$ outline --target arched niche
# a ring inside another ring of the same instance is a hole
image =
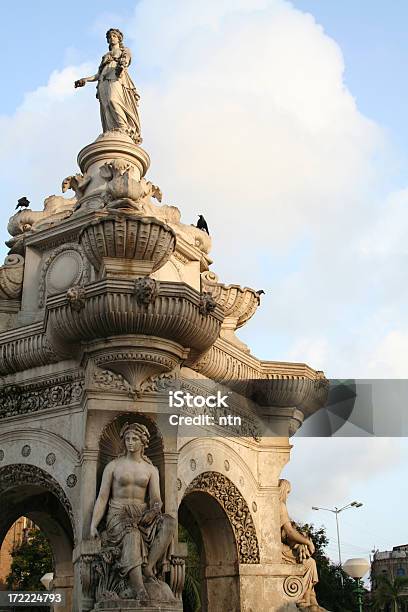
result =
[[[136,422],[145,425],[149,431],[150,435],[150,440],[148,448],[146,450],[146,455],[159,470],[160,476],[160,484],[162,499],[165,499],[164,457],[162,436],[154,420],[150,417],[141,413],[125,413],[118,416],[105,426],[101,434],[99,442],[98,467],[97,480],[97,490],[99,488],[104,468],[108,462],[114,459],[124,452],[124,448],[123,443],[120,437],[120,432],[124,424],[127,422],[131,423]]]
[[[204,472],[196,477],[187,488],[179,508],[179,522],[187,530],[201,552],[201,588],[202,612],[210,612],[216,609],[240,609],[239,563],[259,563],[259,548],[252,516],[244,499],[233,483],[220,472]]]
[[[50,543],[53,555],[55,571],[54,580],[55,587],[65,592],[66,598],[66,605],[61,608],[61,612],[72,611],[73,566],[72,559],[75,537],[75,531],[72,508],[70,503],[62,488],[52,476],[43,470],[33,465],[27,464],[11,464],[0,468],[0,495],[2,500],[0,518],[0,543],[2,543],[9,529],[18,518],[25,516],[33,521],[44,533]]]

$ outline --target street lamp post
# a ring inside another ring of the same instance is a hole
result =
[[[312,509],[317,511],[320,510],[328,511],[334,513],[336,517],[337,540],[338,546],[339,566],[342,567],[341,552],[340,541],[339,524],[338,515],[343,511],[347,509],[352,507],[356,508],[360,508],[363,504],[360,502],[354,501],[340,508],[335,507],[334,509],[313,506]]]
[[[363,598],[365,591],[362,580],[363,576],[367,573],[370,567],[370,563],[366,559],[362,558],[354,558],[346,561],[344,565],[344,569],[355,581],[355,591],[359,608],[359,612],[363,612]]]

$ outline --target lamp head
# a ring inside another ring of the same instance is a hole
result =
[[[362,579],[365,574],[367,573],[370,568],[370,563],[366,559],[362,558],[356,558],[354,559],[349,559],[343,564],[343,568],[348,575],[355,579]]]

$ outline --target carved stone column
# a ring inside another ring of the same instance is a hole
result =
[[[94,505],[96,496],[98,449],[85,449],[82,454],[81,481],[80,512],[79,514],[81,522],[78,532],[82,535],[82,538],[87,538],[89,534],[89,529]]]
[[[258,517],[260,529],[259,539],[261,563],[281,563],[281,541],[279,507],[279,496],[278,483],[283,467],[289,462],[291,446],[287,438],[262,438],[261,447],[258,453],[258,468],[260,491],[258,498]]]

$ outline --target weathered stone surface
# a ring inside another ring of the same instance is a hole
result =
[[[94,77],[102,113],[103,134],[78,153],[79,170],[64,178],[61,191],[73,190],[76,197],[49,196],[42,211],[20,210],[9,221],[11,255],[0,269],[0,494],[6,510],[0,514],[0,540],[17,516],[30,516],[50,540],[55,560],[54,589],[63,588],[68,600],[61,612],[89,612],[93,610],[181,612],[187,547],[177,539],[176,522],[182,523],[203,551],[203,597],[210,612],[262,612],[292,610],[304,594],[305,563],[287,563],[282,558],[279,477],[290,456],[289,438],[308,416],[325,404],[328,385],[323,373],[304,365],[258,360],[234,333],[256,313],[262,292],[223,283],[209,270],[211,239],[206,232],[182,222],[179,208],[162,202],[162,190],[145,178],[151,158],[141,147],[136,94],[127,72],[130,56],[117,30],[108,31],[110,49]],[[228,396],[228,408],[186,406],[179,412],[182,417],[212,417],[214,425],[200,423],[193,430],[169,423],[175,409],[169,405],[169,391],[177,390],[207,399],[214,389],[221,390]],[[131,571],[118,572],[124,549],[131,556],[144,549],[134,567],[142,572],[149,602],[142,607],[123,580]],[[146,433],[145,458],[137,457],[135,463],[123,455],[121,434],[127,421]],[[225,427],[218,419],[239,416],[240,423]],[[141,516],[131,515],[134,498],[142,507]],[[166,548],[160,538],[161,526],[168,523]],[[150,566],[147,562],[157,543],[160,554]],[[98,519],[97,492],[106,505]],[[125,501],[116,513],[112,509],[119,498]],[[148,583],[149,569],[160,582]],[[105,538],[95,539],[97,526]],[[109,522],[113,513],[116,522],[114,530]]]

